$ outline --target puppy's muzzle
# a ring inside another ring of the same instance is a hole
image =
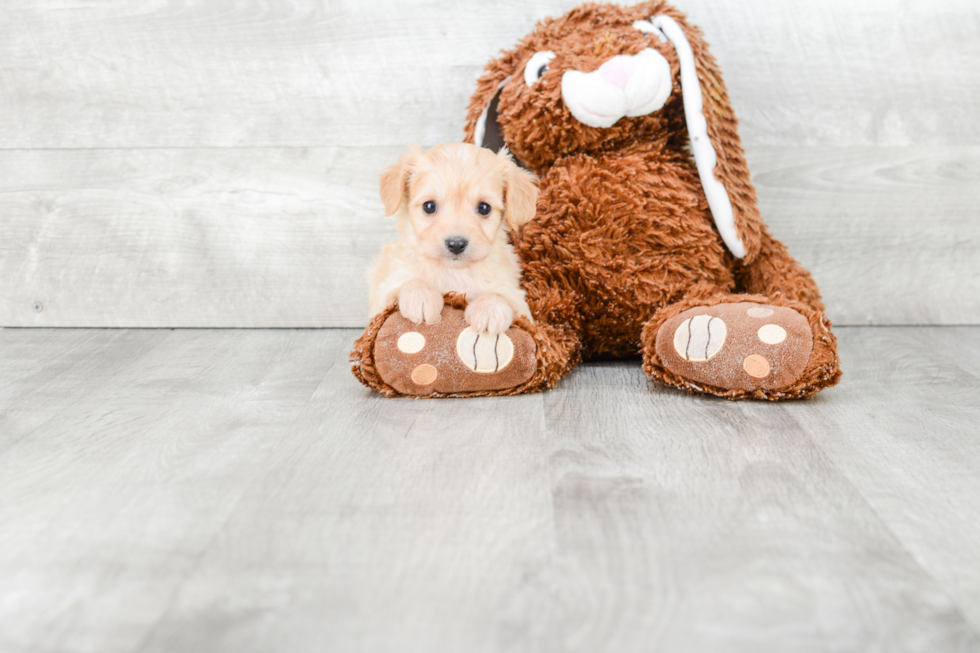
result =
[[[458,256],[465,251],[468,245],[468,240],[460,237],[450,237],[445,240],[444,243],[447,250],[455,256]]]

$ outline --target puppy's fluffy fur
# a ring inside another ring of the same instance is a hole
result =
[[[397,300],[400,313],[411,322],[432,324],[440,321],[444,292],[463,293],[468,301],[465,320],[475,330],[494,334],[506,331],[516,314],[531,318],[524,291],[520,287],[520,266],[507,234],[534,218],[538,192],[533,175],[515,165],[506,149],[496,154],[487,149],[464,143],[443,144],[424,151],[416,144],[381,175],[380,192],[387,215],[396,214],[399,237],[385,247],[369,273],[371,317]]]

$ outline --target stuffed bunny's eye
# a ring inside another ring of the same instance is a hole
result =
[[[551,51],[542,51],[534,54],[526,65],[524,72],[524,78],[527,86],[531,87],[548,71],[550,62],[554,59],[555,53]]]

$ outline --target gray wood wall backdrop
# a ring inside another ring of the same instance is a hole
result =
[[[0,326],[360,326],[366,322],[364,267],[394,231],[377,198],[376,176],[412,139],[427,145],[460,139],[464,107],[485,61],[532,29],[534,21],[577,5],[576,0],[375,0],[4,0],[0,13]],[[980,66],[980,8],[974,0],[746,0],[676,0],[705,31],[726,74],[766,221],[822,284],[831,316],[839,324],[980,324]]]

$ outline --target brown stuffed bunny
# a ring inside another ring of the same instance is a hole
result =
[[[655,1],[628,7],[586,4],[557,19],[545,20],[515,48],[490,61],[469,106],[465,140],[497,150],[505,145],[522,164],[541,177],[536,219],[511,236],[523,266],[523,284],[535,322],[521,318],[495,341],[469,333],[461,318],[465,297],[449,296],[439,325],[415,325],[404,320],[393,307],[376,317],[354,346],[354,373],[367,385],[391,396],[468,396],[530,392],[552,387],[581,359],[643,357],[643,368],[655,379],[688,391],[737,398],[780,399],[806,397],[840,380],[836,345],[814,281],[762,224],[737,130],[737,124],[719,71],[699,31],[674,7]],[[398,344],[404,333],[420,333],[427,344],[419,351],[404,351]],[[412,381],[412,372],[421,365],[438,373],[425,375],[425,386]]]

